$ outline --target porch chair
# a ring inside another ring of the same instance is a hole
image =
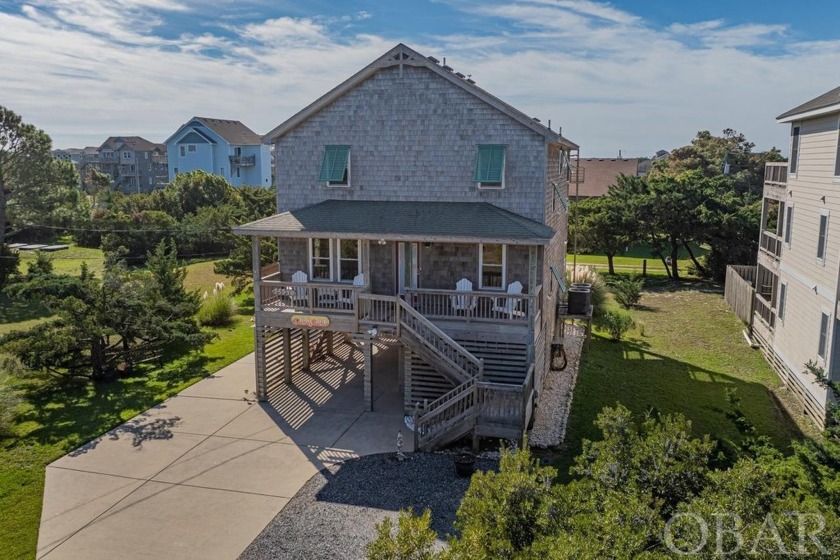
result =
[[[511,320],[515,317],[524,317],[525,313],[518,309],[519,298],[507,297],[503,298],[493,298],[493,304],[492,311],[501,314],[506,314]],[[518,280],[508,285],[507,292],[508,295],[522,295],[523,286]]]
[[[470,311],[474,310],[477,304],[477,299],[475,296],[457,295],[451,295],[450,298],[452,309],[455,311]],[[463,292],[473,292],[473,285],[471,281],[465,278],[463,278],[456,283],[456,291]]]
[[[293,287],[291,291],[291,299],[293,305],[299,303],[308,304],[308,294],[307,292],[308,288],[304,286]],[[308,282],[308,277],[306,273],[299,270],[292,275],[292,283],[305,284]]]
[[[341,307],[347,307],[352,309],[355,304],[355,291],[350,289],[342,288],[340,298],[339,296],[338,302]],[[364,273],[359,273],[354,277],[353,284],[354,287],[361,287],[365,286],[365,278]]]

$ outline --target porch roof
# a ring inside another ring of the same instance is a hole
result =
[[[554,235],[554,230],[548,226],[485,202],[436,202],[327,200],[301,209],[285,212],[235,227],[234,232],[241,235],[271,237],[324,237],[378,240],[382,239],[402,241],[442,241],[466,243],[498,243],[528,245],[547,245]]]

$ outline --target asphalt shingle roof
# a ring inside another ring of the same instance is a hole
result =
[[[228,142],[228,143],[236,145],[240,144],[245,145],[261,144],[261,136],[254,132],[240,121],[203,117],[194,117],[194,120],[198,120]]]
[[[837,87],[817,97],[778,116],[777,119],[781,119],[802,113],[826,107],[837,104],[840,104],[840,87]]]
[[[412,202],[390,201],[351,201],[330,200],[295,210],[282,213],[233,228],[236,233],[243,235],[290,237],[337,236],[350,236],[354,238],[428,241],[443,238],[451,242],[493,241],[514,244],[547,244],[556,233],[550,227],[488,203],[480,202]]]

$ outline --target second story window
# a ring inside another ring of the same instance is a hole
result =
[[[820,321],[820,326],[818,346],[817,354],[821,359],[825,360],[826,356],[829,323],[830,315],[822,311]]]
[[[196,152],[196,145],[192,144],[187,146],[188,150],[188,152]]]
[[[182,145],[179,148],[180,153],[180,157],[185,157],[186,155],[186,146]]]
[[[838,135],[838,139],[835,160],[835,169],[834,174],[836,178],[840,177],[840,128],[839,126]]]
[[[319,175],[319,181],[325,182],[329,186],[350,186],[350,146],[325,146],[324,155]]]
[[[130,159],[130,152],[128,151],[123,151],[122,154],[124,159]]]
[[[819,225],[816,256],[818,261],[821,261],[824,265],[826,256],[827,235],[828,221],[829,217],[827,213],[821,213],[819,220]]]
[[[784,243],[790,246],[792,237],[792,227],[793,207],[792,203],[785,206],[784,240]]]
[[[800,126],[792,126],[791,138],[792,136],[791,145],[791,153],[789,167],[790,174],[797,174],[800,139]]]
[[[504,188],[505,184],[504,178],[505,174],[505,145],[479,145],[477,154],[473,181],[477,184],[479,188],[492,188],[499,189]]]

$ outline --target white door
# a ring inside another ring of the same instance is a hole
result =
[[[418,243],[410,243],[398,242],[398,293],[404,295],[407,288],[413,289],[418,287]]]

